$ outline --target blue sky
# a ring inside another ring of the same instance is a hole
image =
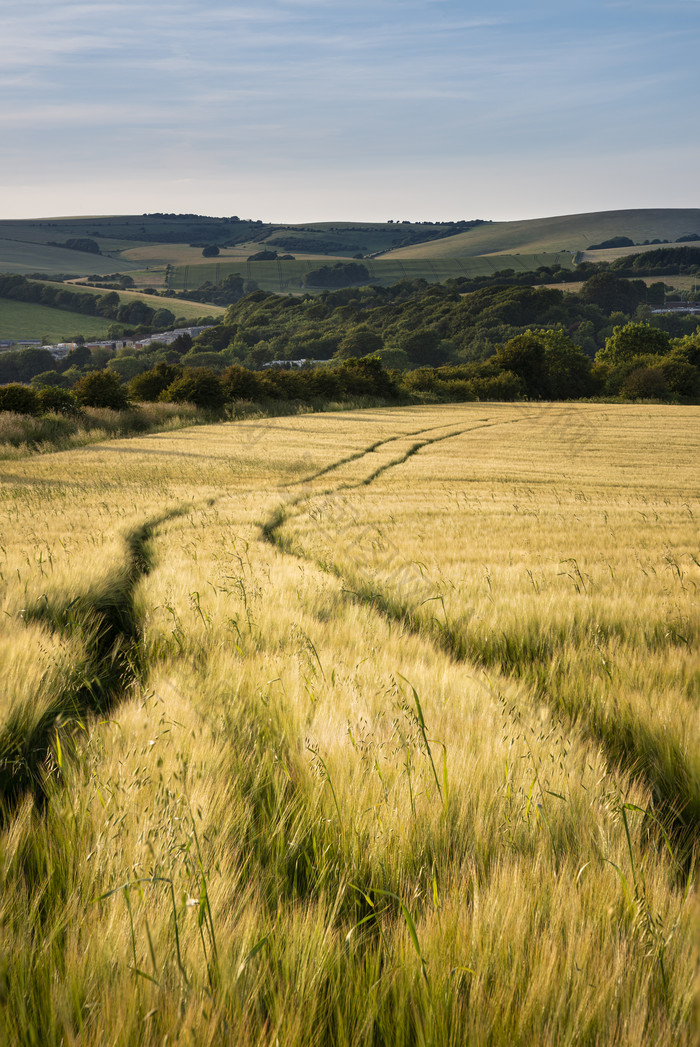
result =
[[[0,217],[164,211],[233,215],[274,221],[517,218],[624,207],[698,206],[700,0],[585,0],[474,3],[446,0],[246,0],[58,2],[4,0],[0,9]]]

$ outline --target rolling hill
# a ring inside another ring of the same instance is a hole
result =
[[[621,210],[561,216],[519,221],[490,223],[444,239],[395,249],[382,255],[383,258],[408,259],[427,259],[468,257],[512,253],[568,252],[575,253],[616,236],[627,236],[636,243],[654,239],[674,241],[689,233],[700,233],[700,208],[692,209],[661,209]]]
[[[404,278],[438,282],[452,277],[488,275],[507,268],[523,273],[544,266],[571,268],[576,260],[607,261],[636,248],[590,252],[589,246],[623,235],[637,244],[653,240],[675,242],[685,235],[700,234],[700,209],[659,208],[578,214],[508,222],[411,223],[407,222],[368,223],[332,222],[297,225],[266,224],[259,221],[170,214],[77,217],[0,221],[0,273],[42,274],[78,277],[93,274],[129,273],[138,288],[196,289],[207,281],[216,282],[235,272],[260,289],[283,293],[303,292],[305,274],[325,261],[361,257],[373,284],[388,285]],[[247,261],[262,249],[293,255],[293,260]],[[91,253],[66,246],[70,241],[91,239],[101,253]],[[215,245],[220,251],[215,260],[202,255],[203,245]]]

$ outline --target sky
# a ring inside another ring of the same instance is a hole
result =
[[[699,206],[700,0],[518,0],[176,0],[49,0],[2,0],[0,7],[0,218],[160,212],[194,213],[288,222],[336,220],[507,220],[622,208]]]

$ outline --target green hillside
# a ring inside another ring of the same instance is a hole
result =
[[[543,254],[528,255],[504,255],[493,258],[484,257],[468,258],[404,259],[396,257],[362,261],[371,276],[365,283],[389,286],[403,279],[423,278],[432,283],[462,276],[470,277],[489,274],[508,268],[521,272],[530,271],[542,266],[572,268],[572,256],[568,254]],[[319,268],[319,260],[298,260],[292,261],[242,262],[222,262],[175,267],[167,285],[172,290],[193,290],[208,282],[217,283],[229,275],[236,274],[263,290],[285,293],[315,290],[304,286],[304,278],[307,273]]]
[[[636,243],[654,239],[675,241],[686,233],[700,233],[700,209],[660,209],[620,210],[508,222],[494,222],[445,239],[398,249],[383,256],[401,260],[464,257],[519,252],[530,253],[568,251],[573,253],[586,250],[590,245],[602,242],[615,236],[627,236]]]

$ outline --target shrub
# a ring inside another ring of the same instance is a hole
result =
[[[85,406],[123,410],[128,406],[129,402],[126,388],[121,383],[118,376],[110,371],[92,371],[82,377],[75,386],[73,391],[78,403]]]
[[[261,395],[261,387],[257,374],[237,365],[233,365],[224,371],[221,379],[226,398],[230,400],[254,400]]]
[[[79,408],[75,397],[70,391],[57,387],[46,387],[38,392],[37,398],[40,414],[51,413],[69,415],[75,415],[79,413]]]
[[[14,383],[0,387],[0,410],[25,415],[36,415],[39,410],[37,394],[32,388],[18,383]]]
[[[203,368],[199,369],[185,369],[180,377],[170,384],[162,395],[163,399],[172,402],[188,402],[200,407],[214,410],[222,408],[226,401],[226,395],[221,381],[218,375],[210,369]]]
[[[129,382],[129,392],[136,400],[152,402],[157,401],[170,384],[182,375],[182,366],[160,362],[155,367],[136,376]]]
[[[509,371],[503,371],[493,376],[477,377],[471,379],[470,384],[476,397],[482,401],[516,401],[522,399],[525,391],[520,377]]]
[[[632,371],[623,383],[621,391],[623,395],[632,399],[667,399],[669,394],[669,387],[660,366],[642,366]]]
[[[690,364],[680,355],[673,354],[664,359],[659,368],[671,392],[679,396],[687,398],[696,398],[700,393],[700,369]]]

